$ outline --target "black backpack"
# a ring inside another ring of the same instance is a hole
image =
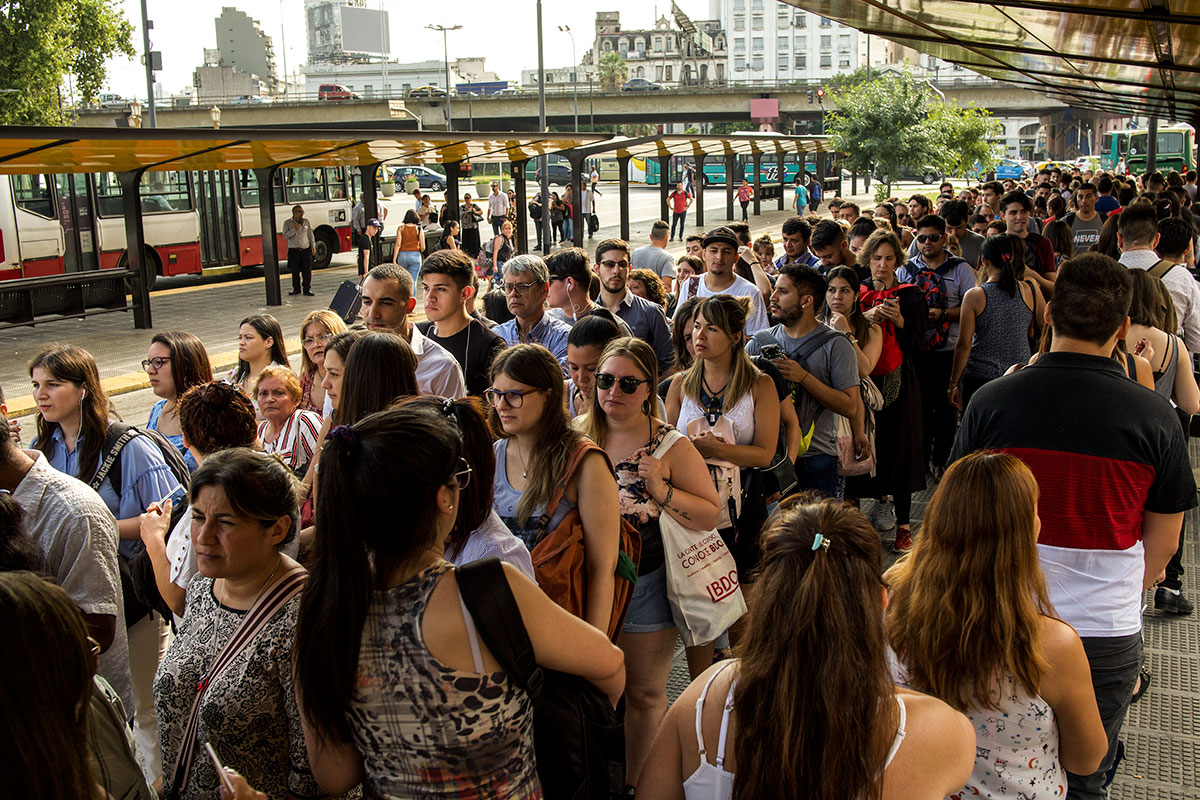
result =
[[[595,686],[579,676],[539,668],[518,607],[498,559],[492,557],[456,568],[460,593],[481,637],[511,680],[528,692],[533,706],[535,750],[538,774],[546,800],[607,800],[620,795],[624,785],[625,760],[623,718]]]
[[[89,485],[97,491],[107,476],[119,499],[121,495],[121,453],[127,443],[138,436],[145,436],[157,447],[177,481],[186,489],[190,484],[190,471],[181,454],[165,436],[156,430],[114,422],[108,429],[101,462]],[[142,547],[133,557],[118,557],[122,586],[126,626],[130,627],[154,610],[168,620],[172,620],[172,611],[160,594],[148,553]],[[179,502],[173,504],[168,537],[187,508],[187,503]]]

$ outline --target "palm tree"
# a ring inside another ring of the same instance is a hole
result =
[[[612,51],[603,55],[597,64],[597,71],[602,89],[616,90],[627,80],[628,72],[626,62],[619,52]]]

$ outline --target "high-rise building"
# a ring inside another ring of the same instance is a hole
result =
[[[306,20],[308,65],[331,64],[366,63],[369,59],[348,54],[343,48],[342,17],[339,8],[346,6],[361,8],[367,8],[366,0],[305,0],[304,4]]]
[[[260,27],[258,22],[237,8],[225,7],[215,21],[217,45],[220,55],[219,65],[253,77],[267,87],[268,91],[274,91],[277,81],[272,40]]]
[[[855,29],[824,17],[800,10],[779,0],[710,0],[710,11],[719,10],[729,42],[728,69],[731,82],[765,81],[794,82],[824,80],[836,74],[851,72],[865,63],[865,36]]]

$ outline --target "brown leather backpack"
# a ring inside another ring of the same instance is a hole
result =
[[[613,466],[601,447],[585,439],[579,446],[568,465],[563,479],[557,485],[546,506],[546,513],[538,519],[539,538],[531,552],[535,575],[539,587],[556,603],[577,617],[584,618],[587,594],[587,575],[584,542],[584,529],[578,508],[572,508],[553,530],[547,530],[551,515],[558,506],[583,457],[593,451],[601,452],[611,472]],[[641,543],[636,529],[621,517],[618,564],[616,569],[612,611],[606,633],[615,642],[625,618],[637,578],[637,566],[640,560]]]

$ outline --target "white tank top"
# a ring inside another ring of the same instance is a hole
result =
[[[722,416],[728,420],[733,428],[737,445],[753,445],[755,430],[755,407],[753,390],[746,392],[728,412],[722,412]],[[705,410],[692,398],[682,395],[679,417],[674,426],[681,431],[686,431],[689,421],[705,417]]]
[[[731,800],[734,774],[724,769],[730,718],[734,703],[734,692],[737,682],[736,675],[731,682],[723,710],[715,759],[715,763],[708,763],[702,729],[702,714],[705,700],[712,682],[734,661],[729,661],[727,665],[713,674],[706,683],[696,705],[696,734],[699,751],[699,766],[683,783],[685,800]],[[900,711],[898,727],[884,764],[884,770],[890,765],[906,735],[906,708],[901,695],[894,695]]]

